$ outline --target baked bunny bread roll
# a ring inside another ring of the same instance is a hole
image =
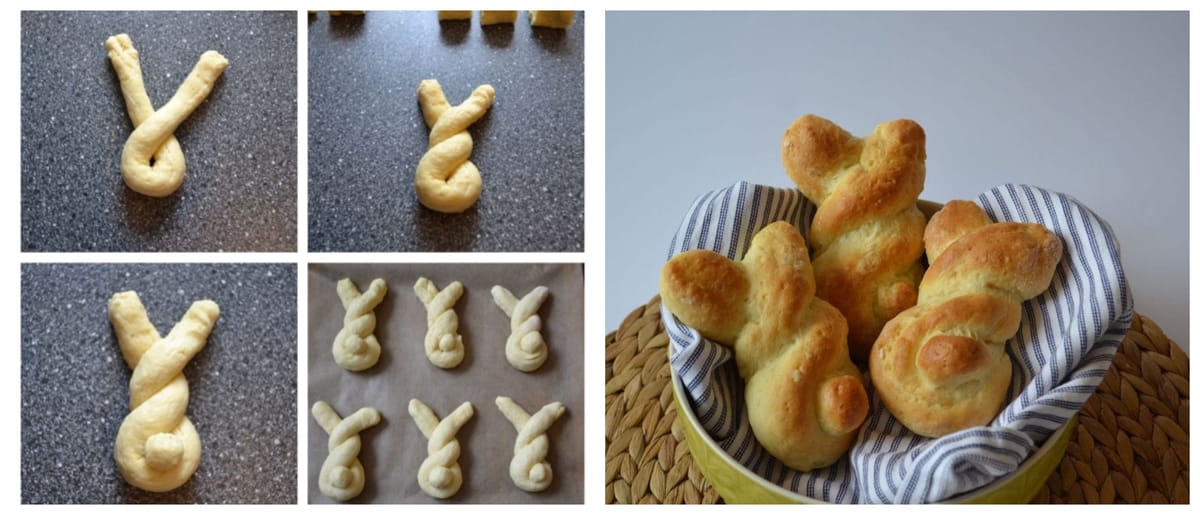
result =
[[[835,463],[851,445],[868,411],[868,400],[861,374],[851,361],[848,353],[846,320],[833,306],[814,296],[815,284],[806,244],[798,230],[786,222],[775,222],[757,233],[743,259],[735,262],[709,250],[691,250],[674,256],[664,266],[659,283],[663,304],[681,321],[709,339],[733,348],[739,373],[746,383],[745,398],[750,424],[757,439],[767,451],[792,469],[806,471]]]
[[[992,223],[980,207],[968,201],[952,201],[932,217],[924,234],[930,265],[920,285],[919,303],[888,322],[871,352],[870,375],[880,397],[891,413],[913,432],[933,438],[990,422],[998,413],[1007,395],[1013,368],[1004,346],[1019,330],[1023,302],[1046,291],[1062,254],[1062,244],[1056,235],[1037,223]]]
[[[811,114],[796,119],[784,134],[781,150],[783,165],[802,193],[818,206],[808,238],[813,246],[813,263],[817,295],[837,307],[848,321],[850,350],[855,361],[866,362],[872,346],[886,322],[917,302],[917,287],[923,271],[921,239],[926,217],[917,209],[917,198],[923,189],[925,174],[925,136],[922,127],[910,120],[896,120],[879,124],[870,135],[859,139],[828,120]]]

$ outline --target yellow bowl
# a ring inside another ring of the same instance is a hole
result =
[[[789,491],[757,475],[726,454],[702,427],[687,402],[681,381],[672,368],[672,384],[677,412],[677,417],[686,439],[693,459],[709,482],[727,503],[784,504],[817,504],[823,501]],[[1077,422],[1077,417],[1073,417],[1053,435],[1012,474],[991,484],[949,499],[947,503],[991,504],[1000,503],[1027,503],[1035,496],[1058,465],[1066,451]]]

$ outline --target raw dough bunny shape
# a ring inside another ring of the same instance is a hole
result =
[[[317,401],[312,408],[313,417],[329,436],[328,449],[329,453],[321,467],[318,483],[321,492],[331,499],[338,501],[347,501],[360,494],[365,484],[365,473],[362,465],[358,458],[362,445],[359,433],[381,422],[381,416],[375,408],[365,406],[343,420],[330,405],[323,401]]]
[[[414,285],[414,291],[417,297],[426,306],[428,327],[424,342],[424,347],[427,357],[434,365],[444,369],[454,368],[462,362],[465,353],[461,335],[458,332],[458,317],[453,307],[463,293],[463,286],[457,280],[439,291],[434,283],[425,277],[420,277]]]
[[[377,363],[381,350],[379,342],[373,333],[376,326],[376,318],[373,311],[384,298],[387,292],[387,283],[381,279],[373,280],[366,291],[360,293],[357,287],[351,279],[345,278],[338,282],[337,291],[345,310],[344,325],[335,338],[332,351],[337,364],[346,370],[357,371],[368,369]]]
[[[125,361],[133,371],[130,381],[130,412],[123,421],[118,431],[114,452],[116,463],[127,482],[141,489],[154,492],[165,492],[182,486],[192,475],[200,463],[201,443],[197,431],[185,414],[189,397],[188,383],[182,372],[187,363],[204,347],[219,314],[219,307],[210,299],[194,302],[183,317],[164,339],[148,319],[145,308],[136,292],[127,291],[113,295],[108,305],[110,319]]]
[[[478,168],[469,160],[473,147],[473,139],[467,131],[468,127],[483,116],[493,103],[495,92],[492,86],[484,84],[476,88],[467,100],[455,107],[449,104],[439,83],[435,80],[423,80],[418,87],[418,99],[425,121],[431,132],[428,149],[419,162],[415,173],[415,187],[419,201],[428,208],[445,213],[456,213],[464,211],[474,205],[480,195],[482,182]]]
[[[549,449],[549,440],[545,431],[566,412],[562,402],[555,402],[545,405],[532,416],[510,398],[501,396],[496,398],[496,405],[518,432],[514,446],[514,454],[509,470],[511,479],[518,488],[530,492],[538,492],[546,489],[551,483],[553,478],[552,467],[546,460]]]
[[[122,177],[127,186],[138,193],[154,197],[165,197],[178,189],[185,176],[185,161],[180,145],[172,133],[208,96],[217,80],[230,63],[220,53],[211,50],[204,52],[195,66],[168,103],[155,111],[145,89],[138,54],[128,34],[118,34],[107,39],[105,43],[111,63],[119,79],[128,113],[135,128],[124,145],[121,160]]]
[[[511,333],[506,342],[506,358],[513,367],[524,372],[531,372],[540,368],[547,358],[548,350],[541,332],[541,318],[537,315],[537,311],[548,296],[549,292],[545,286],[539,286],[519,300],[508,290],[500,286],[493,286],[492,293],[494,301],[510,318]]]
[[[428,441],[427,450],[428,456],[422,463],[418,472],[418,483],[423,491],[434,498],[443,499],[453,496],[460,488],[463,480],[461,468],[457,460],[461,453],[461,447],[455,435],[473,415],[473,407],[469,402],[465,402],[440,421],[429,407],[417,399],[411,399],[408,411]]]

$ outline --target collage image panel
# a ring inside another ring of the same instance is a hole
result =
[[[20,419],[21,504],[199,503],[290,504],[297,503],[297,357],[296,265],[290,264],[45,264],[21,266]]]
[[[584,13],[507,11],[370,11],[363,13],[318,11],[308,13],[309,110],[308,247],[312,252],[583,252],[584,233]]]
[[[297,13],[244,11],[190,12],[23,11],[21,15],[21,244],[22,252],[285,252],[297,250]]]
[[[583,264],[316,263],[308,267],[308,397],[312,414],[308,420],[308,504],[369,503],[582,504],[584,480],[584,304]]]

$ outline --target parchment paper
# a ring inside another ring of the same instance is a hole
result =
[[[359,458],[366,472],[366,487],[351,503],[583,503],[583,273],[581,264],[312,264],[309,268],[309,373],[308,408],[319,399],[327,402],[343,417],[367,405],[377,408],[384,422],[362,433],[363,448]],[[423,493],[417,483],[417,470],[426,456],[427,441],[408,414],[407,406],[411,398],[420,398],[441,418],[465,401],[473,403],[475,414],[457,435],[464,451],[459,460],[465,477],[461,490],[448,500],[437,500]],[[531,413],[545,404],[560,400],[568,411],[551,427],[549,460],[554,474],[552,486],[540,493],[526,493],[512,484],[508,471],[517,432],[495,406],[496,396],[509,396]],[[388,295],[375,311],[378,323],[375,333],[382,346],[380,361],[364,372],[347,372],[334,362],[331,350],[333,339],[342,326],[344,312],[336,292],[336,282],[349,276],[362,290],[376,277],[388,282]],[[523,373],[509,366],[503,350],[510,331],[508,317],[494,303],[489,290],[499,283],[520,298],[538,285],[549,287],[550,295],[538,312],[543,322],[542,331],[550,351],[547,361],[535,373]],[[439,289],[458,279],[466,291],[456,304],[466,355],[460,366],[446,371],[436,367],[424,355],[423,344],[426,328],[426,310],[413,291],[413,284],[421,275],[431,279]],[[318,474],[327,453],[328,434],[308,415],[308,502],[331,503],[318,489]]]

